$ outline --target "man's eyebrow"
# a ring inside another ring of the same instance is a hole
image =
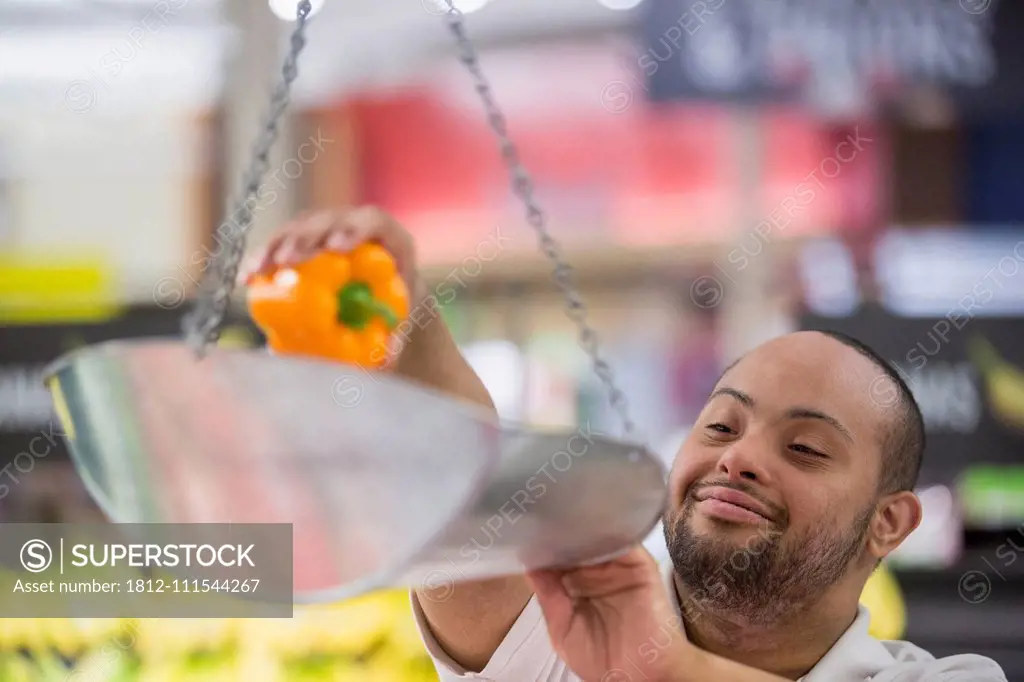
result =
[[[751,409],[755,408],[755,402],[749,395],[738,390],[728,387],[723,387],[715,390],[708,399],[709,402],[717,397],[725,395],[732,397],[747,407]]]
[[[791,420],[810,419],[822,421],[828,424],[841,434],[845,439],[852,443],[854,442],[851,432],[836,418],[819,410],[802,407],[797,407],[789,410],[786,414],[786,418]],[[742,391],[729,387],[722,387],[715,390],[709,398],[708,402],[719,396],[730,396],[748,408],[753,409],[756,404],[752,397]]]
[[[831,426],[841,434],[846,439],[851,443],[855,442],[851,432],[845,427],[837,419],[826,413],[814,409],[797,407],[788,411],[786,415],[787,419],[811,419],[823,421]]]

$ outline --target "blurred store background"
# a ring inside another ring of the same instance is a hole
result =
[[[920,491],[927,510],[923,525],[890,562],[907,604],[905,637],[938,655],[974,651],[1002,663],[1011,682],[1024,680],[1024,180],[1024,4],[1007,0],[461,0],[462,8],[554,231],[565,249],[646,440],[670,461],[722,368],[750,347],[784,331],[831,326],[871,343],[902,369],[924,410],[930,439]],[[283,53],[295,2],[247,0],[0,0],[0,522],[102,519],[79,482],[55,431],[49,397],[38,381],[40,367],[70,349],[105,339],[176,334],[198,278],[218,245],[226,195],[236,189]],[[509,420],[617,428],[512,191],[476,96],[444,26],[443,0],[324,0],[317,6],[288,124],[259,197],[253,242],[299,211],[368,201],[395,213],[415,234],[432,281],[446,284],[445,316]],[[92,666],[94,680],[249,680],[240,666],[273,654],[279,680],[432,680],[400,599],[395,606],[311,611],[277,624],[0,620],[0,680],[41,680],[61,666]],[[262,339],[239,308],[222,343],[258,346]],[[660,553],[659,529],[648,544]]]

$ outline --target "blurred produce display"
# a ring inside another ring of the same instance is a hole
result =
[[[379,592],[352,601],[321,607],[297,608],[293,619],[0,619],[0,679],[4,682],[356,682],[428,682],[438,679],[415,628],[408,591]]]

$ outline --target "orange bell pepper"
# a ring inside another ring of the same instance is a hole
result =
[[[390,335],[409,313],[409,293],[392,257],[382,246],[366,242],[348,254],[323,251],[297,266],[280,268],[249,278],[247,296],[250,316],[267,337],[269,347],[276,352],[311,356],[359,365],[366,369],[381,368],[388,360]]]

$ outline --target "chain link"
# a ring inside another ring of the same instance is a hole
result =
[[[590,358],[593,370],[607,390],[611,405],[620,415],[627,437],[635,434],[635,425],[630,416],[628,403],[624,393],[618,386],[612,368],[601,356],[597,332],[587,323],[587,310],[571,278],[572,269],[562,256],[559,245],[547,229],[545,216],[535,200],[533,184],[521,161],[516,147],[510,136],[505,118],[495,99],[492,89],[480,66],[479,56],[467,32],[461,11],[453,4],[453,0],[444,0],[449,7],[445,13],[447,26],[456,40],[460,53],[460,60],[471,74],[476,92],[480,97],[490,126],[498,140],[501,154],[510,174],[512,190],[525,207],[527,221],[537,234],[540,247],[553,265],[553,277],[565,298],[567,316],[577,325],[580,345]]]
[[[278,137],[280,122],[290,102],[291,86],[297,76],[297,60],[306,43],[305,32],[312,7],[310,0],[301,0],[297,7],[297,23],[291,35],[289,49],[282,67],[282,77],[272,95],[266,120],[261,133],[254,145],[251,161],[243,177],[241,196],[235,200],[230,214],[216,231],[221,248],[203,278],[194,309],[183,319],[183,330],[187,342],[200,357],[216,341],[234,289],[239,267],[245,251],[246,237],[253,221],[255,199],[270,164],[270,152]]]

